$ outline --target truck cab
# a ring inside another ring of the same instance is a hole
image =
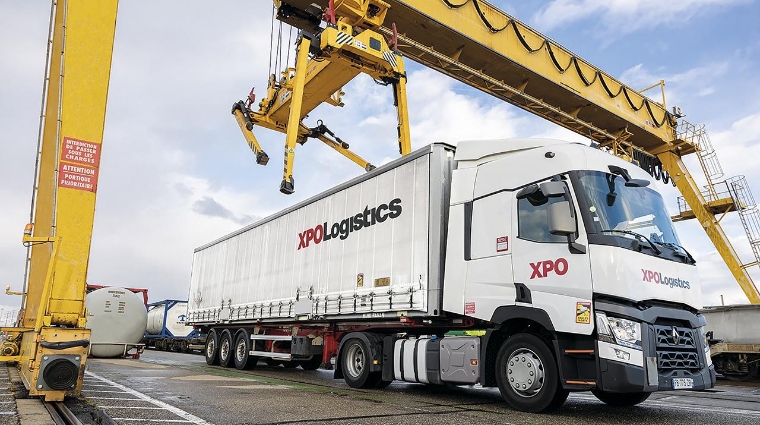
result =
[[[697,311],[703,306],[695,260],[681,245],[661,196],[653,187],[651,175],[635,165],[588,145],[545,139],[524,140],[462,142],[457,146],[450,199],[443,310],[492,323],[481,343],[483,352],[501,350],[498,356],[482,356],[481,372],[485,386],[497,384],[508,403],[522,410],[544,410],[572,390],[592,390],[601,400],[614,405],[637,405],[655,391],[712,388],[716,380],[705,336],[705,320]],[[550,362],[556,362],[559,382],[550,382]],[[531,373],[543,367],[542,379]],[[525,334],[533,336],[527,340],[513,337]],[[540,354],[547,347],[552,357]],[[505,343],[516,338],[519,344]]]

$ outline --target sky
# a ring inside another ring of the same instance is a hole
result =
[[[167,0],[159,2],[122,0],[119,6],[88,278],[90,284],[148,288],[150,301],[187,298],[193,249],[364,172],[357,166],[315,140],[298,147],[295,163],[296,194],[280,195],[281,157],[284,135],[259,128],[254,131],[272,160],[267,167],[257,165],[229,110],[255,86],[259,99],[265,91],[270,61],[271,1],[263,0],[212,2]],[[705,124],[727,177],[743,175],[760,197],[760,73],[760,29],[756,24],[760,3],[752,0],[563,0],[519,2],[500,0],[491,2],[632,87],[644,88],[664,78],[667,104],[680,106],[690,123]],[[0,0],[0,235],[0,284],[22,289],[25,253],[20,240],[29,215],[50,3],[43,0],[26,1]],[[414,149],[435,142],[523,137],[548,137],[580,140],[577,135],[407,60],[411,131]],[[320,118],[355,151],[376,165],[397,157],[396,121],[390,88],[378,86],[368,76],[360,76],[344,88],[344,107],[338,111],[328,105],[317,108],[306,121],[312,126]],[[697,222],[683,222],[676,225],[683,245],[697,258],[705,305],[743,303],[747,300]],[[721,222],[744,262],[755,260],[739,219],[734,212]],[[671,212],[677,212],[677,190],[659,184]],[[0,294],[3,312],[19,307],[19,298]],[[694,157],[685,159],[698,181],[705,181]],[[753,267],[750,274],[760,283],[760,269]],[[646,93],[661,101],[658,88]]]

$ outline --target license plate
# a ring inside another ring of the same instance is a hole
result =
[[[693,387],[693,379],[691,378],[673,378],[672,381],[672,385],[674,390],[681,389],[692,389]]]

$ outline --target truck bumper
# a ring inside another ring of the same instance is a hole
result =
[[[700,390],[714,388],[716,380],[715,369],[698,330],[706,323],[703,317],[681,309],[659,306],[653,306],[642,310],[608,301],[596,301],[595,306],[597,314],[603,312],[609,316],[619,317],[639,322],[641,327],[641,345],[636,349],[620,345],[615,341],[596,341],[597,364],[597,388],[609,392],[647,392],[675,390],[674,379],[678,384],[688,383],[692,386],[683,389]]]
[[[673,390],[673,378],[691,378],[693,383],[693,390],[699,390],[714,388],[716,380],[715,368],[711,365],[698,371],[676,370],[665,373],[648,374],[646,367],[640,367],[605,359],[599,359],[599,381],[597,385],[602,391],[620,393],[667,391]]]

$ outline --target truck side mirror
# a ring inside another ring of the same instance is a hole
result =
[[[544,182],[540,184],[540,190],[543,195],[548,198],[564,196],[566,192],[566,188],[565,184],[561,181],[551,181],[549,182]]]
[[[575,220],[572,214],[570,202],[568,201],[560,201],[552,203],[547,206],[549,232],[553,235],[572,235],[577,232],[577,228]]]

